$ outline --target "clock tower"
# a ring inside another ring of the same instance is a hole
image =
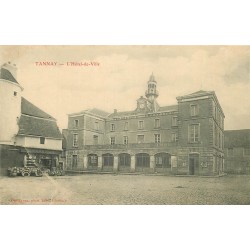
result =
[[[150,109],[151,111],[156,112],[159,108],[159,106],[156,100],[156,99],[158,96],[159,95],[157,89],[157,83],[153,74],[154,73],[152,73],[149,79],[148,84],[148,88],[145,93],[145,97],[146,96],[149,103]]]

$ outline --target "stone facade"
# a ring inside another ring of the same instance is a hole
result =
[[[231,130],[225,131],[225,147],[224,151],[225,155],[225,172],[229,174],[250,174],[250,129],[244,129],[240,130]]]
[[[141,96],[137,101],[136,109],[132,111],[122,112],[115,110],[112,114],[96,109],[92,109],[68,115],[68,128],[63,131],[65,137],[66,143],[65,149],[66,153],[66,166],[68,170],[81,171],[130,172],[143,172],[156,173],[163,172],[167,174],[202,175],[217,175],[222,173],[224,168],[223,137],[224,139],[224,114],[215,94],[213,91],[199,91],[189,95],[177,97],[177,104],[170,106],[160,107],[156,100],[158,96],[157,83],[153,75],[149,78],[146,94],[146,98]]]

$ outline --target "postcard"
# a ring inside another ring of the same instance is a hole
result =
[[[250,86],[250,46],[131,46],[51,46],[22,46],[0,46],[0,204],[17,205],[165,205],[233,205],[250,204],[249,184],[250,176],[250,104],[249,100]]]

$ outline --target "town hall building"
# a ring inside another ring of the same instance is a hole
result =
[[[133,172],[160,173],[184,175],[218,175],[224,172],[224,114],[219,102],[214,91],[200,91],[190,94],[177,97],[177,104],[169,106],[160,106],[157,100],[159,94],[157,88],[157,83],[153,74],[152,74],[147,84],[145,95],[137,99],[135,109],[131,111],[119,112],[115,109],[113,113],[109,113],[95,108],[86,110],[68,115],[68,128],[63,130],[63,134],[65,138],[66,166],[67,170],[72,171],[123,172]]]

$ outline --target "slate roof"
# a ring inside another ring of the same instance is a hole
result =
[[[201,90],[190,94],[179,97],[177,98],[189,98],[201,96],[215,94],[214,91],[207,91]]]
[[[0,79],[8,80],[9,81],[19,84],[17,81],[10,72],[10,71],[4,68],[1,68],[0,71]]]
[[[21,117],[19,121],[19,129],[18,134],[21,135],[39,136],[46,137],[61,139],[62,139],[62,136],[60,131],[55,120],[51,119],[44,119],[36,117],[21,115]]]
[[[117,117],[121,117],[133,115],[138,114],[138,112],[134,110],[135,111],[126,111],[113,113],[109,115],[109,118]]]
[[[250,147],[250,129],[244,129],[240,130],[230,130],[224,131],[224,139],[225,137],[224,144],[225,148],[236,147]]]
[[[62,132],[62,138],[63,136],[62,144],[62,148],[65,149],[67,148],[67,139],[66,139],[68,135],[68,129],[63,129]]]
[[[105,118],[111,114],[107,112],[96,108],[94,108],[85,110],[75,113],[68,114],[70,115],[79,115],[87,113],[87,114],[91,114],[95,116],[99,116],[100,117]]]
[[[113,113],[109,115],[109,118],[117,117],[121,117],[135,115],[139,113],[141,113],[135,110],[132,111],[128,111]],[[156,113],[158,112],[162,112],[177,111],[178,109],[178,105],[170,105],[172,106],[168,106],[160,107],[158,111],[154,112]]]
[[[107,112],[96,108],[95,108],[87,110],[86,111],[86,112],[92,114],[104,117],[107,117],[110,113]]]
[[[52,119],[55,120],[55,118],[54,118],[50,115],[40,109],[24,98],[22,96],[21,103],[21,113],[24,114],[36,117],[44,118],[48,119]]]
[[[166,106],[160,107],[158,111],[162,112],[163,111],[178,111],[178,105],[169,105],[171,106]]]
[[[21,103],[21,116],[19,122],[19,129],[18,134],[21,135],[39,136],[46,137],[54,138],[58,139],[62,139],[62,135],[57,125],[56,120],[55,118],[40,109],[24,98],[22,96]]]

